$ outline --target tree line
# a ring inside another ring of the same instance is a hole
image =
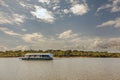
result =
[[[44,50],[46,51],[40,50],[23,50],[25,51],[20,50],[12,51],[14,50],[10,50],[8,51],[3,51],[5,52],[1,51],[0,52],[0,57],[21,57],[28,53],[52,53],[54,57],[114,57],[119,58],[120,57],[120,53],[112,53],[106,52],[92,51],[86,51],[72,50]]]

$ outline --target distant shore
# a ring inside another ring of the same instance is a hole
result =
[[[120,58],[120,57],[83,57],[79,56],[81,57],[52,57],[55,58]],[[21,58],[19,57],[0,57],[1,58]]]
[[[111,53],[107,52],[93,51],[85,51],[71,50],[45,50],[47,51],[39,50],[24,50],[26,51],[19,50],[15,51],[9,50],[11,51],[3,51],[5,52],[0,51],[0,58],[8,58],[12,57],[10,58],[15,57],[21,57],[25,55],[27,53],[52,53],[54,57],[61,57],[59,58],[64,57],[68,57],[66,58],[72,57],[76,57],[91,58],[120,58],[120,53]]]

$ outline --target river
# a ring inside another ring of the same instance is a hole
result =
[[[0,58],[0,80],[120,80],[120,58],[55,58],[54,60],[48,61],[28,61],[20,60],[17,58]]]

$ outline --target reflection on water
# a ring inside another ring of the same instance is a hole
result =
[[[120,59],[118,58],[55,58],[54,60],[50,61],[26,61],[20,60],[17,58],[0,58],[0,80],[120,80]]]

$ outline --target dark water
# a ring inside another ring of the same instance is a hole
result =
[[[120,58],[55,58],[54,60],[50,61],[24,61],[20,60],[17,58],[0,58],[0,80],[120,80]]]

